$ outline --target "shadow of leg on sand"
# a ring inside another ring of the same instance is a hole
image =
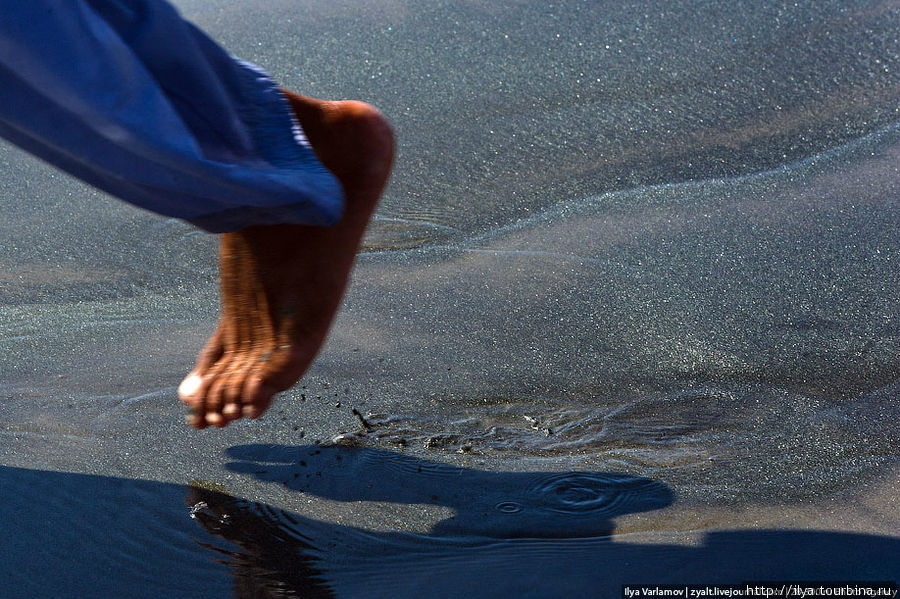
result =
[[[301,515],[205,488],[106,476],[41,471],[0,466],[0,504],[4,518],[0,546],[0,595],[5,599],[120,597],[156,599],[166,597],[265,599],[300,597],[561,597],[621,597],[623,584],[736,584],[757,580],[894,580],[900,569],[900,539],[890,536],[783,530],[715,531],[707,534],[702,545],[686,546],[677,532],[658,530],[627,543],[610,535],[615,516],[663,508],[674,500],[669,488],[651,480],[607,473],[507,473],[458,468],[372,448],[248,446],[232,448],[230,470],[285,485],[296,492],[343,502],[379,502],[378,509],[406,504],[434,504],[455,515],[439,522],[426,534],[372,531],[375,511],[360,504],[319,518]],[[335,513],[350,525],[335,524]]]
[[[673,502],[673,494],[662,484],[646,479],[611,473],[512,473],[480,471],[427,462],[393,452],[366,448],[255,445],[231,448],[229,469],[283,485],[296,491],[345,502],[374,501],[402,504],[425,503],[452,507],[456,515],[436,524],[429,535],[374,532],[317,521],[206,489],[193,488],[187,497],[194,517],[206,530],[243,548],[228,555],[239,597],[496,597],[621,596],[623,584],[742,584],[749,581],[793,580],[800,581],[870,580],[891,581],[900,569],[900,539],[870,535],[782,530],[719,531],[708,534],[702,546],[611,542],[612,518],[623,514],[663,508]]]

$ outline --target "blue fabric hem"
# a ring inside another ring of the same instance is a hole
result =
[[[184,219],[211,231],[221,232],[259,224],[283,223],[321,225],[337,223],[343,208],[343,192],[337,179],[320,163],[302,133],[281,90],[260,68],[233,58],[193,25],[184,21],[172,6],[163,0],[6,0],[0,25],[0,135],[75,176],[126,201],[167,216]]]

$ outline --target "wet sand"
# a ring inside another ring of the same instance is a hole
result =
[[[891,2],[770,4],[690,3],[663,9],[653,3],[385,3],[268,3],[255,7],[184,0],[179,7],[235,54],[262,64],[285,86],[322,97],[358,97],[381,106],[396,125],[400,149],[397,168],[329,342],[306,379],[260,421],[200,432],[186,428],[174,389],[216,322],[214,238],[111,200],[5,146],[0,147],[0,499],[10,530],[0,545],[0,580],[10,580],[11,597],[84,597],[126,592],[133,597],[314,596],[619,596],[622,584],[898,578],[897,432],[900,359],[900,163],[898,6]]]

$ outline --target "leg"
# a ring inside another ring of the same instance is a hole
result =
[[[393,137],[387,121],[373,108],[360,102],[325,102],[287,93],[288,99],[319,159],[341,182],[346,198],[345,214],[338,225],[328,228],[291,225],[252,227],[220,236],[220,267],[222,310],[219,326],[198,359],[197,364],[178,389],[181,400],[194,410],[189,422],[194,427],[223,426],[240,417],[256,418],[266,410],[275,394],[292,386],[305,372],[324,341],[343,294],[361,238],[389,176],[393,158]]]

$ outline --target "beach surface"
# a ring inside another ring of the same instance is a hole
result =
[[[202,432],[188,428],[175,390],[217,321],[215,239],[183,223],[137,210],[73,180],[7,145],[0,145],[0,504],[7,531],[0,543],[3,597],[498,597],[621,596],[623,584],[742,584],[748,581],[894,581],[900,576],[900,450],[900,37],[900,4],[894,1],[826,2],[413,2],[180,0],[182,13],[234,53],[267,69],[285,87],[322,98],[358,98],[379,106],[395,126],[398,143],[397,169],[369,231],[331,337],[307,376],[260,420]]]

